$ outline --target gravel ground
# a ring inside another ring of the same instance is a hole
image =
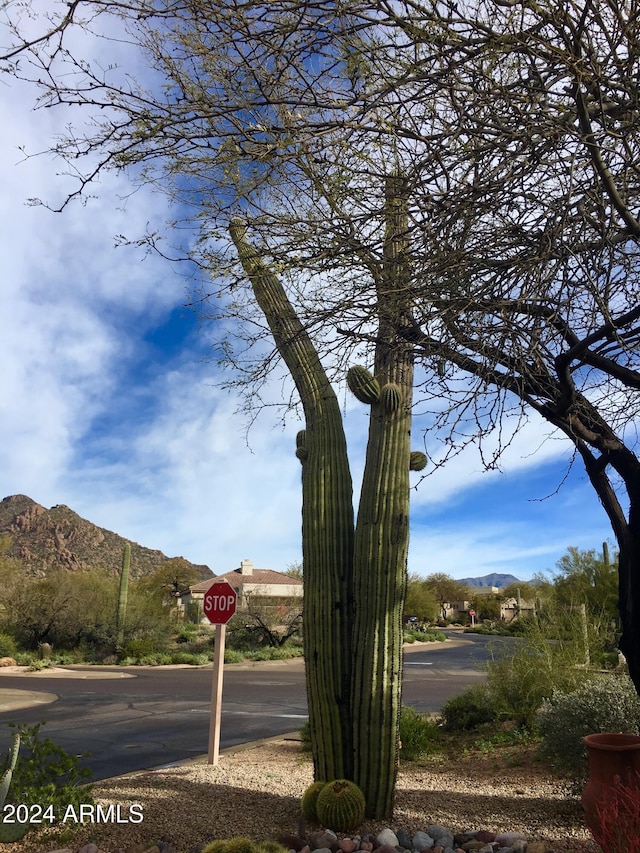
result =
[[[169,840],[178,851],[188,851],[203,841],[237,835],[275,839],[279,834],[299,831],[299,798],[312,779],[311,759],[301,751],[299,742],[281,737],[253,748],[222,754],[218,768],[196,763],[167,769],[137,773],[96,784],[93,797],[105,807],[119,804],[121,821],[137,811],[131,804],[140,804],[143,818],[141,823],[94,823],[78,827],[72,838],[28,835],[20,844],[0,845],[0,849],[20,853],[42,853],[60,848],[76,849],[91,840],[108,853],[129,849],[140,843],[139,851],[161,840]],[[435,822],[457,830],[482,828],[497,831],[520,830],[531,840],[552,840],[555,853],[595,853],[599,850],[583,826],[580,803],[539,764],[532,762],[516,767],[501,766],[495,757],[482,757],[471,760],[463,757],[458,764],[403,765],[398,782],[394,819],[388,825],[405,828],[410,834]],[[361,831],[373,832],[385,825],[369,822]]]

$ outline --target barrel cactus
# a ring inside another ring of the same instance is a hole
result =
[[[346,832],[355,829],[363,822],[365,814],[365,796],[355,783],[345,779],[339,779],[324,785],[317,798],[316,807],[319,822],[324,826],[340,832]]]
[[[349,389],[360,402],[371,404],[375,403],[379,400],[380,394],[380,387],[378,382],[370,372],[364,366],[356,365],[350,368],[347,373],[347,384]]]
[[[320,793],[327,783],[323,781],[318,781],[311,784],[305,791],[301,799],[301,809],[303,817],[308,821],[312,823],[319,823],[317,811],[317,800]]]

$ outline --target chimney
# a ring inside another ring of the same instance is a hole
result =
[[[252,561],[246,559],[241,561],[240,567],[238,571],[243,576],[248,576],[252,575],[253,571],[253,566]]]

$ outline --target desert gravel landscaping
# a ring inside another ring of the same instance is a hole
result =
[[[91,841],[107,853],[126,851],[140,853],[162,841],[170,842],[175,851],[189,851],[212,839],[243,835],[259,840],[299,832],[299,799],[312,780],[312,765],[297,739],[277,738],[250,748],[223,753],[218,768],[199,762],[165,769],[132,774],[96,784],[93,797],[105,807],[120,804],[120,820],[126,820],[131,804],[141,804],[144,817],[142,823],[96,823],[78,827],[71,835],[30,834],[20,843],[0,847],[13,853],[42,853],[59,849],[75,851]],[[490,755],[466,755],[454,764],[450,759],[422,764],[403,764],[399,777],[394,818],[386,824],[366,823],[361,832],[376,832],[386,825],[405,829],[410,835],[435,823],[461,830],[521,831],[530,840],[546,841],[556,853],[596,853],[600,850],[583,825],[579,800],[538,761],[524,759],[512,767],[497,752]]]

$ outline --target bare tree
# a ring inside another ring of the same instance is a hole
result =
[[[199,239],[187,252],[209,276],[194,298],[211,317],[237,320],[223,344],[253,406],[261,404],[260,387],[277,361],[262,345],[271,336],[284,362],[303,338],[325,359],[327,382],[355,360],[373,362],[382,377],[385,351],[419,365],[414,397],[431,417],[427,439],[438,436],[431,464],[439,464],[463,446],[476,442],[488,467],[499,464],[500,454],[530,412],[536,412],[572,443],[611,521],[619,547],[621,640],[635,684],[640,690],[640,637],[634,626],[640,598],[640,467],[635,440],[640,305],[638,300],[639,168],[638,76],[640,27],[635,1],[475,0],[463,5],[417,0],[339,3],[176,0],[172,2],[76,0],[36,33],[17,18],[13,24],[13,44],[4,51],[6,70],[41,85],[41,103],[87,106],[95,120],[86,134],[76,132],[61,139],[55,148],[79,176],[79,195],[104,168],[122,168],[172,194]],[[141,48],[152,75],[147,87],[102,59],[93,64],[66,41],[75,27]],[[404,267],[391,300],[388,285],[389,210],[388,177],[402,179]],[[256,280],[279,273],[293,337],[278,338],[281,317],[256,301]],[[239,212],[250,228],[251,244],[236,231],[240,263],[226,236],[229,217]],[[338,621],[331,642],[345,643],[350,623]],[[352,594],[334,577],[338,600],[348,607]],[[313,570],[305,553],[305,584],[313,585]]]

